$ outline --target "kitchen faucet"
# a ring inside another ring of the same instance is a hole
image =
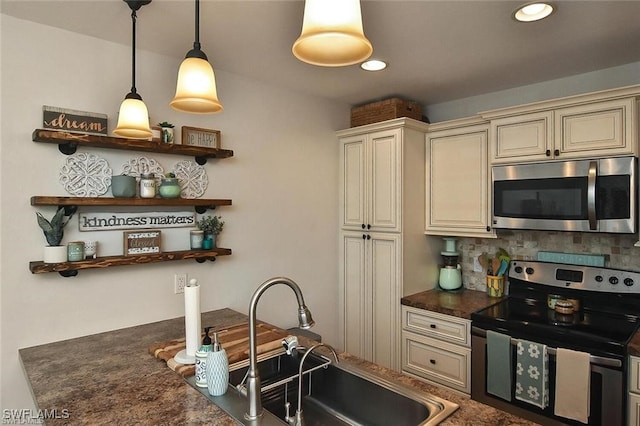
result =
[[[302,400],[303,378],[303,366],[306,359],[316,348],[323,346],[329,349],[333,355],[336,363],[339,362],[335,349],[329,345],[322,343],[320,343],[313,346],[307,350],[300,361],[298,378],[299,382],[298,389],[298,403],[296,412],[294,416],[289,416],[290,408],[290,404],[288,401],[285,405],[286,414],[284,419],[292,426],[303,426],[304,424],[302,409]]]
[[[257,364],[257,348],[256,315],[257,304],[261,295],[270,287],[277,284],[284,284],[290,287],[295,293],[299,307],[298,308],[298,315],[299,327],[303,329],[310,329],[315,323],[308,308],[306,307],[302,293],[299,287],[295,282],[288,278],[282,277],[276,277],[266,281],[259,286],[254,293],[250,302],[249,309],[249,353],[250,361],[247,380],[247,389],[248,411],[245,415],[246,420],[254,420],[262,415],[261,393],[260,380]]]

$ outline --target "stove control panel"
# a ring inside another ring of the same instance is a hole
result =
[[[553,263],[537,261],[512,261],[509,276],[527,282],[559,287],[613,293],[640,293],[640,272],[627,271],[623,270],[566,264]]]

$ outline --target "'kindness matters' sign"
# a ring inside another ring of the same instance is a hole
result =
[[[195,212],[190,212],[156,212],[134,213],[105,213],[83,212],[79,213],[79,231],[100,231],[129,229],[162,228],[191,227],[196,226],[196,221]]]

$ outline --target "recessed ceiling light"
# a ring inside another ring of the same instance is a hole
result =
[[[543,19],[549,16],[555,11],[555,7],[549,3],[535,2],[526,4],[518,8],[514,13],[513,17],[517,20],[523,22],[531,22]]]
[[[387,66],[386,62],[379,60],[374,60],[376,59],[372,60],[369,60],[360,64],[361,68],[367,71],[379,71],[385,69]]]

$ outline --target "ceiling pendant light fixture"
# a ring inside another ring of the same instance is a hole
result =
[[[199,0],[195,0],[195,39],[192,50],[187,53],[179,69],[176,91],[174,99],[170,102],[170,106],[174,109],[182,112],[200,114],[208,114],[221,112],[224,108],[218,99],[217,94],[214,71],[208,60],[207,55],[200,49],[199,34]]]
[[[137,93],[135,85],[135,74],[136,20],[137,16],[136,11],[144,5],[149,4],[152,0],[124,0],[131,9],[132,29],[132,83],[131,90],[125,97],[120,107],[117,126],[113,133],[119,136],[136,139],[146,139],[152,137],[152,132],[149,125],[149,117],[147,108],[143,101],[141,96]]]
[[[314,65],[332,67],[346,66],[362,62],[372,54],[373,48],[363,31],[360,0],[306,0],[301,34],[292,46],[292,52],[299,60]]]

